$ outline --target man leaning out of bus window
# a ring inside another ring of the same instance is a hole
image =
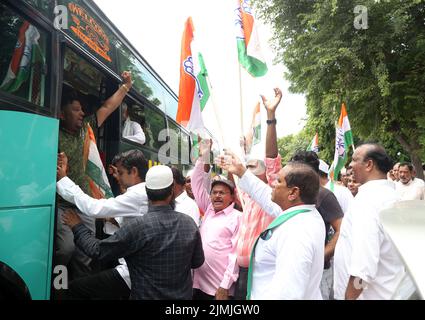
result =
[[[132,84],[130,72],[122,72],[123,83],[111,97],[107,99],[104,103],[93,115],[86,117],[79,99],[76,95],[64,95],[62,98],[60,118],[61,120],[59,134],[59,152],[65,152],[68,156],[69,166],[68,171],[68,175],[86,194],[91,194],[88,182],[85,173],[83,165],[83,158],[84,142],[90,127],[96,135],[97,128],[101,126],[112,112],[117,109],[130,89]],[[73,236],[72,232],[61,223],[61,219],[57,219],[57,229],[55,237],[55,251],[54,260],[56,265],[63,265],[67,266],[70,279],[86,275],[91,272],[90,263],[90,259],[79,250],[74,248]],[[76,209],[75,205],[59,196],[57,200],[58,216],[60,216],[65,209],[70,208]],[[82,216],[83,221],[89,229],[94,230],[95,226],[93,217]]]

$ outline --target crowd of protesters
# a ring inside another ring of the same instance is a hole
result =
[[[350,162],[342,172],[340,181],[328,180],[329,166],[312,151],[298,151],[284,167],[277,148],[276,112],[283,93],[276,88],[272,99],[262,98],[267,114],[267,129],[264,158],[241,158],[229,149],[213,161],[224,173],[213,178],[210,155],[211,141],[201,140],[199,156],[193,169],[185,175],[178,168],[159,165],[148,169],[148,163],[141,151],[131,150],[114,157],[112,172],[120,187],[120,194],[108,199],[92,199],[77,173],[74,155],[68,145],[58,157],[57,192],[64,206],[59,210],[57,243],[62,251],[69,247],[66,260],[58,251],[54,263],[67,264],[79,256],[83,267],[72,273],[68,288],[54,296],[63,299],[199,299],[203,300],[254,299],[391,299],[405,276],[405,266],[384,229],[379,217],[380,211],[401,200],[424,200],[425,191],[424,182],[415,177],[415,168],[409,163],[393,164],[382,145],[367,143],[357,146]],[[104,239],[97,239],[92,225],[95,218],[106,218],[117,228]],[[79,105],[71,99],[65,106],[69,110],[68,122],[75,122],[75,133],[83,129],[82,112],[72,121],[72,111]],[[117,107],[126,90],[118,91],[108,112],[97,116],[97,126]],[[102,262],[103,270],[90,270],[90,261]]]

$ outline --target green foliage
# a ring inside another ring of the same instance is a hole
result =
[[[287,163],[290,159],[295,153],[296,151],[301,150],[306,150],[307,147],[312,138],[309,139],[305,137],[304,131],[302,131],[295,135],[289,135],[282,138],[278,139],[278,146],[279,154],[281,155],[283,164]]]
[[[276,61],[284,63],[288,70],[286,76],[291,83],[290,91],[306,94],[308,120],[302,136],[307,136],[307,144],[311,139],[315,132],[319,132],[319,140],[322,147],[321,156],[331,161],[334,150],[335,124],[339,116],[341,103],[345,101],[356,144],[361,140],[374,140],[383,144],[395,159],[407,156],[418,161],[425,155],[425,2],[416,0],[383,1],[367,0],[358,1],[354,0],[266,0],[254,2],[261,19],[272,25],[274,32],[273,45],[276,51]],[[368,29],[355,29],[353,22],[358,14],[353,12],[356,5],[362,5],[367,8],[368,20]],[[280,141],[287,144],[282,150],[292,147],[299,135]]]

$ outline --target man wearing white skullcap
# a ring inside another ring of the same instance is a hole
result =
[[[81,222],[79,216],[71,212],[67,212],[63,218],[65,223],[72,228],[76,245],[80,248],[89,256],[99,260],[123,257],[127,262],[132,282],[132,287],[130,299],[157,300],[192,299],[192,282],[191,269],[199,268],[204,262],[204,256],[200,234],[196,225],[192,218],[182,213],[174,211],[171,205],[173,197],[173,175],[171,169],[166,166],[160,165],[152,167],[147,173],[145,186],[149,202],[148,213],[119,229],[114,235],[104,240],[98,240]]]

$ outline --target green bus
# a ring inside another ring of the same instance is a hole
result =
[[[0,298],[37,299],[49,299],[53,277],[52,260],[55,219],[56,166],[58,147],[59,110],[62,94],[67,90],[77,91],[82,98],[85,115],[92,114],[119,87],[121,71],[128,70],[132,72],[133,86],[124,101],[128,108],[130,118],[140,124],[146,136],[146,142],[142,145],[122,137],[122,111],[116,110],[99,129],[97,144],[104,165],[110,163],[115,154],[126,150],[137,148],[143,151],[151,166],[159,163],[162,155],[186,172],[190,166],[191,137],[189,133],[175,121],[177,110],[177,96],[113,24],[91,0],[0,0],[0,141]],[[162,147],[168,142],[174,149],[178,144],[178,153],[168,151]],[[163,138],[164,129],[170,134]]]

